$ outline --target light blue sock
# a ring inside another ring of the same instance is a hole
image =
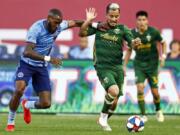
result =
[[[14,125],[15,123],[16,112],[14,111],[9,110],[8,121],[8,125]]]
[[[34,109],[35,107],[35,102],[37,101],[27,101],[25,104],[25,108],[30,109]]]

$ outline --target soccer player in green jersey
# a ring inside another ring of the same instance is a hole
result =
[[[89,10],[86,10],[86,20],[83,24],[80,29],[80,36],[88,36],[94,34],[95,34],[94,55],[94,65],[96,72],[97,70],[97,75],[102,85],[106,91],[106,93],[104,101],[104,105],[102,109],[102,111],[98,120],[98,124],[106,131],[110,131],[112,130],[107,121],[108,121],[108,116],[110,116],[115,109],[114,103],[115,104],[117,104],[118,98],[122,93],[122,89],[124,78],[124,74],[122,66],[123,46],[123,41],[125,40],[130,48],[138,46],[142,42],[138,39],[133,39],[133,36],[131,32],[125,25],[119,24],[118,25],[118,21],[120,16],[120,8],[118,4],[116,3],[112,3],[107,6],[106,11],[106,22],[102,22],[98,25],[103,25],[104,29],[100,30],[93,28],[89,25],[95,19],[97,14],[96,13],[94,8],[90,8]]]
[[[138,102],[142,117],[146,123],[147,119],[148,120],[147,116],[145,115],[145,111],[144,90],[144,83],[146,79],[147,79],[151,88],[151,91],[153,96],[154,104],[155,104],[157,120],[160,122],[164,122],[164,118],[160,105],[160,96],[158,92],[158,69],[159,55],[157,47],[158,42],[162,44],[162,54],[161,61],[160,65],[163,67],[166,56],[166,44],[163,40],[161,36],[159,31],[153,27],[152,27],[148,25],[148,13],[145,11],[138,11],[136,14],[136,23],[137,27],[136,28],[132,30],[132,33],[136,39],[137,37],[141,39],[142,44],[138,46],[135,50],[136,53],[134,61],[134,65],[136,81],[137,89],[137,96]],[[124,67],[125,68],[130,57],[132,50],[133,49],[129,49],[126,54],[125,58]]]

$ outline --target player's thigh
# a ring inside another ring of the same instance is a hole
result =
[[[26,87],[24,86],[27,86],[29,81],[32,77],[34,73],[34,69],[33,71],[32,67],[25,63],[21,61],[20,62],[20,63],[17,69],[15,77],[15,81],[16,89],[21,89]]]
[[[156,69],[151,72],[147,73],[147,76],[149,84],[151,88],[151,89],[155,89],[158,88],[158,69]]]
[[[103,70],[97,69],[99,70],[95,70],[97,71],[97,75],[102,85],[106,91],[107,92],[109,91],[107,90],[111,87],[109,86],[116,85],[116,83],[114,75],[112,71],[108,70]]]
[[[135,78],[136,84],[143,83],[144,83],[145,79],[146,79],[146,75],[145,72],[140,69],[136,68],[135,69]]]
[[[45,91],[47,91],[51,92],[50,80],[48,71],[47,70],[44,66],[43,68],[37,68],[36,74],[34,74],[32,78],[32,82],[34,90],[38,93]]]

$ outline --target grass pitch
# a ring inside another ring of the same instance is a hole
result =
[[[126,115],[118,115],[112,116],[112,117],[109,122],[113,130],[112,132],[108,132],[102,131],[100,127],[96,124],[96,121],[98,117],[98,115],[60,115],[47,115],[33,114],[32,117],[32,121],[28,126],[24,123],[22,114],[18,114],[17,116],[16,123],[16,131],[12,133],[9,133],[4,130],[6,125],[7,118],[7,114],[0,114],[0,135],[128,135],[132,134],[147,135],[180,135],[180,117],[179,115],[173,116],[166,116],[165,122],[161,123],[157,122],[155,118],[155,116],[148,116],[149,120],[145,125],[145,127],[144,131],[137,133],[129,133],[126,128],[126,124],[127,118],[130,116]]]

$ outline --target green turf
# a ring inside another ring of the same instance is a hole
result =
[[[108,132],[102,131],[100,127],[96,125],[96,120],[98,116],[99,115],[58,115],[60,116],[54,115],[41,115],[33,114],[32,119],[32,123],[28,125],[24,124],[23,117],[22,119],[22,114],[18,114],[17,116],[16,127],[16,131],[12,133],[8,133],[4,131],[4,129],[6,125],[6,121],[7,115],[5,114],[0,114],[0,135],[11,135],[9,134],[16,135],[108,135],[128,135],[132,134],[149,135],[180,135],[180,116],[166,116],[166,119],[164,123],[158,123],[155,118],[154,116],[148,116],[150,120],[146,123],[144,131],[139,133],[129,133],[126,128],[126,121],[129,116],[121,115],[116,116],[118,115],[112,117],[109,123],[112,127],[113,131],[112,132]]]

